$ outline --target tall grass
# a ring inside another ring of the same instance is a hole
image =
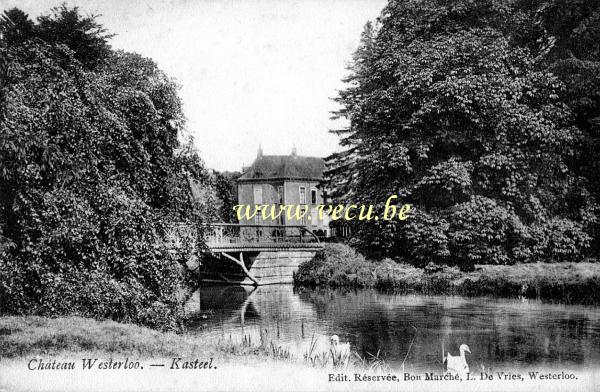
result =
[[[371,371],[376,372],[388,372],[391,370],[390,367],[380,355],[379,349],[376,354],[367,353],[368,357],[363,359],[357,354],[360,363]]]

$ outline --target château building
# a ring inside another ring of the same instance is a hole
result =
[[[238,205],[276,205],[278,210],[279,205],[303,206],[309,210],[302,220],[288,219],[282,214],[278,220],[274,221],[270,220],[264,221],[261,216],[255,216],[251,221],[241,220],[241,224],[255,224],[284,226],[303,225],[315,233],[325,236],[329,236],[329,217],[324,214],[323,219],[319,219],[317,206],[324,204],[322,191],[320,184],[326,164],[322,158],[316,157],[298,156],[295,147],[290,155],[263,155],[262,148],[259,147],[257,157],[250,167],[243,169],[243,174],[237,179]]]

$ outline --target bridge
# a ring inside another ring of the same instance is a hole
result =
[[[245,284],[258,285],[280,283],[292,283],[293,277],[300,263],[311,259],[322,246],[319,237],[305,226],[295,225],[286,226],[282,225],[267,225],[214,223],[203,227],[203,235],[207,248],[204,252],[207,257],[200,272],[202,281],[235,284]],[[232,263],[239,268],[232,269]]]

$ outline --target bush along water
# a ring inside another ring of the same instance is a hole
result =
[[[489,295],[508,297],[535,298],[570,303],[600,304],[600,263],[585,262],[545,263],[530,263],[509,265],[478,265],[471,271],[462,271],[456,267],[431,263],[422,268],[403,262],[398,263],[390,259],[379,261],[371,261],[344,244],[325,244],[324,249],[319,251],[312,260],[301,264],[295,278],[295,285],[364,288],[375,288],[399,293],[416,292],[427,294],[452,294],[472,296]]]

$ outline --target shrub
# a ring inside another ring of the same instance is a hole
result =
[[[600,303],[600,285],[600,263],[591,263],[587,262],[547,264],[535,263],[521,263],[509,266],[503,265],[481,265],[473,271],[465,272],[456,267],[452,267],[430,263],[424,268],[419,268],[407,263],[386,259],[379,261],[369,261],[345,245],[337,244],[326,244],[324,249],[311,260],[300,265],[299,273],[295,275],[295,284],[308,286],[325,285],[336,287],[370,287],[402,293],[409,292],[420,292],[426,294],[457,294],[473,296],[482,295],[539,298],[568,303],[572,302],[594,304]]]
[[[374,280],[370,263],[366,261],[364,257],[345,244],[333,243],[325,245],[323,249],[318,251],[312,260],[306,263],[300,265],[298,272],[295,276],[295,281],[308,285],[355,286],[362,287],[371,286]]]

